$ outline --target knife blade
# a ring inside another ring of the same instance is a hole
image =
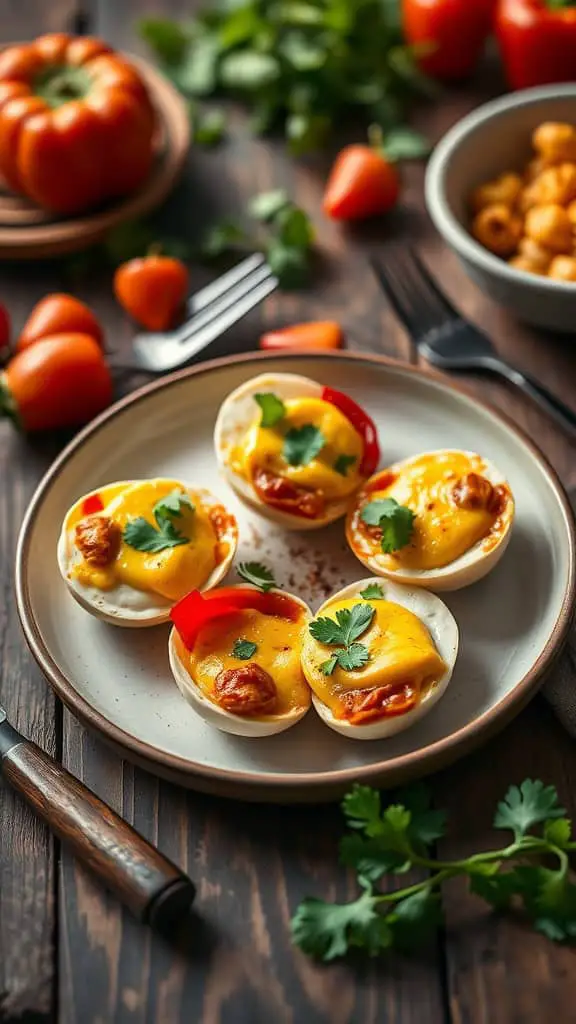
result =
[[[9,723],[5,709],[0,704],[0,774],[27,802],[63,842],[67,843],[78,859],[126,904],[138,919],[160,929],[170,928],[189,911],[195,896],[195,886],[190,878],[53,758],[34,743],[26,739]]]

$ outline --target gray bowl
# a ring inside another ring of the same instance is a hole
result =
[[[459,258],[467,274],[484,292],[524,321],[553,330],[576,332],[576,283],[557,281],[514,269],[476,242],[469,232],[469,198],[474,188],[508,170],[522,169],[531,157],[530,139],[533,130],[544,121],[561,121],[576,124],[576,83],[542,87],[510,94],[482,106],[456,124],[436,147],[427,169],[425,189],[427,207],[436,228]]]

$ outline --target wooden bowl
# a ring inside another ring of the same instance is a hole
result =
[[[23,197],[10,192],[0,179],[0,260],[47,258],[83,250],[100,241],[112,229],[124,222],[144,217],[164,201],[174,186],[183,168],[189,147],[191,134],[189,116],[185,101],[171,83],[145,60],[125,53],[126,58],[137,67],[148,88],[158,116],[159,126],[156,158],[148,180],[136,193],[91,212],[66,218],[49,212]]]

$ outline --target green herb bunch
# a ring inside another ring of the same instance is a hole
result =
[[[436,860],[429,850],[446,832],[445,812],[433,809],[425,786],[415,785],[398,795],[398,799],[383,808],[380,793],[366,786],[355,786],[341,804],[350,832],[340,842],[340,861],[355,870],[361,893],[355,901],[340,905],[309,898],[301,903],[292,920],[292,940],[306,953],[328,962],[359,946],[373,956],[393,947],[405,952],[427,940],[442,923],[440,890],[444,881],[461,875],[467,878],[471,890],[499,911],[520,904],[536,929],[557,942],[576,938],[576,886],[570,876],[569,855],[576,850],[571,824],[559,802],[555,787],[527,779],[518,787],[513,785],[497,808],[493,827],[511,832],[511,838],[502,848],[474,854],[464,859],[450,861]],[[385,893],[378,890],[378,882],[387,875],[401,876],[414,867],[428,871],[426,879]]]
[[[387,132],[402,125],[407,100],[415,94],[430,91],[430,82],[419,72],[411,49],[406,46],[402,38],[399,0],[232,0],[216,0],[186,22],[178,23],[165,19],[148,19],[140,22],[139,30],[172,80],[187,96],[203,98],[219,94],[243,98],[252,113],[252,128],[258,134],[282,127],[295,154],[318,147],[345,115],[362,116],[367,123],[375,121]],[[421,155],[421,140],[402,132],[404,157]]]

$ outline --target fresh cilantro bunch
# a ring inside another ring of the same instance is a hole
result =
[[[214,225],[209,231],[202,248],[202,256],[213,259],[231,251],[262,251],[266,257],[267,262],[284,289],[300,288],[309,278],[312,249],[315,235],[311,220],[307,214],[291,200],[284,190],[278,189],[255,195],[248,205],[248,215],[260,224],[260,228],[252,235],[248,233],[237,223],[227,222]]]
[[[172,547],[190,543],[190,538],[181,533],[173,521],[183,516],[184,511],[193,512],[194,507],[189,497],[185,492],[175,489],[157,502],[153,508],[153,515],[156,522],[156,526],[142,516],[129,520],[126,524],[123,535],[124,542],[129,546],[143,552],[156,553]]]
[[[372,527],[378,527],[381,531],[381,548],[384,554],[390,554],[406,546],[410,541],[413,532],[415,515],[408,507],[400,505],[393,497],[383,499],[376,499],[365,505],[361,513],[361,518],[363,522]]]
[[[354,605],[351,609],[340,609],[335,612],[335,619],[320,617],[309,624],[309,633],[319,642],[336,648],[329,658],[319,666],[325,676],[330,676],[338,665],[346,671],[362,668],[369,660],[370,655],[367,647],[357,641],[372,623],[375,613],[374,607],[367,603]]]
[[[165,72],[186,95],[199,98],[225,94],[243,100],[252,114],[252,129],[259,134],[275,129],[283,129],[292,151],[298,154],[317,147],[345,117],[377,122],[386,131],[402,126],[407,103],[413,95],[431,92],[431,84],[417,68],[413,51],[403,42],[399,0],[300,0],[296,3],[280,3],[276,0],[216,0],[182,24],[165,19],[146,19],[139,24],[140,33],[152,49]],[[422,155],[422,140],[402,130],[404,156]]]
[[[557,942],[576,938],[576,886],[570,876],[569,855],[576,850],[571,824],[553,786],[527,779],[518,787],[512,786],[497,808],[493,827],[513,833],[504,847],[453,861],[436,860],[429,848],[446,833],[445,813],[432,809],[426,787],[416,784],[398,795],[395,801],[383,807],[380,793],[366,786],[355,786],[341,804],[350,832],[340,841],[340,863],[355,869],[361,893],[355,901],[340,905],[308,897],[298,907],[292,921],[292,940],[307,954],[329,962],[358,946],[373,956],[391,947],[407,950],[425,941],[442,922],[440,892],[443,881],[460,875],[468,879],[470,889],[500,911],[520,903],[536,929]],[[386,875],[400,876],[414,867],[430,872],[423,881],[381,893],[376,884]]]
[[[237,567],[237,572],[241,579],[250,584],[259,588],[262,592],[266,593],[277,586],[275,578],[273,573],[270,569],[258,561],[240,563]]]

